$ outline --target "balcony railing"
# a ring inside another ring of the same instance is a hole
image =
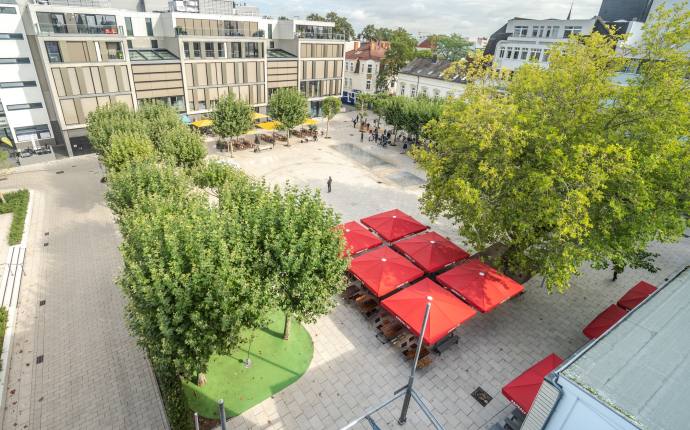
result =
[[[297,38],[314,39],[338,40],[345,40],[344,34],[330,33],[304,32],[298,31],[296,34]]]
[[[90,7],[95,7],[108,8],[112,6],[110,0],[30,0],[29,2],[34,4],[47,5],[73,6]]]
[[[112,25],[99,25],[75,24],[38,23],[38,33],[41,35],[93,35],[116,36],[124,37],[124,34],[122,26]]]
[[[215,29],[194,29],[188,30],[182,27],[175,27],[175,34],[178,36],[182,35],[197,36],[226,37],[235,37],[258,38],[264,38],[265,34],[262,29],[252,33],[248,32],[243,32],[238,30],[224,29],[219,30]]]

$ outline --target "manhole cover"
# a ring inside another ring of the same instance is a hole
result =
[[[39,305],[40,306],[41,306],[45,305],[46,301],[47,300],[40,300]]]
[[[41,364],[43,361],[44,357],[45,356],[41,355],[36,358],[36,364]]]
[[[489,404],[489,403],[492,399],[492,397],[484,390],[480,387],[477,387],[471,394],[472,397],[479,403],[484,407]]]

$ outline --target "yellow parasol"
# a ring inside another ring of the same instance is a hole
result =
[[[252,119],[255,120],[264,119],[269,118],[269,116],[261,113],[255,112],[252,115]]]
[[[317,120],[313,119],[314,118],[310,118],[306,120],[302,123],[302,125],[313,126],[317,125]]]
[[[208,119],[203,119],[192,122],[191,125],[197,128],[201,128],[208,127],[212,126],[213,124],[212,120]]]
[[[269,122],[258,123],[257,126],[258,127],[265,130],[271,131],[275,130],[279,127],[280,123],[277,121],[267,121]]]

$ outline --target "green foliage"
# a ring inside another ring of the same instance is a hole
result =
[[[378,91],[384,91],[390,88],[390,83],[397,75],[400,69],[415,57],[417,42],[415,38],[402,28],[398,28],[391,33],[389,41],[390,46],[381,62],[380,69],[377,79],[376,86]]]
[[[172,430],[193,430],[193,426],[192,413],[187,402],[179,375],[175,373],[174,369],[159,367],[153,367],[163,401],[167,416]]]
[[[478,250],[499,242],[509,246],[503,264],[525,272],[541,272],[549,289],[566,290],[581,265],[589,260],[597,267],[629,265],[650,266],[654,257],[644,250],[652,240],[675,241],[688,225],[683,213],[690,212],[690,144],[686,138],[690,123],[690,90],[687,79],[690,61],[682,47],[690,43],[690,13],[676,7],[655,13],[646,25],[641,44],[630,48],[641,61],[640,74],[625,86],[617,85],[613,79],[626,60],[614,50],[618,38],[594,33],[587,37],[574,37],[551,48],[549,69],[528,63],[516,71],[504,92],[494,86],[471,82],[462,98],[447,104],[439,121],[432,121],[426,129],[433,141],[428,151],[415,151],[415,157],[427,173],[428,182],[422,200],[424,212],[432,216],[444,215],[454,221],[465,238]]]
[[[103,158],[103,163],[107,168],[111,172],[119,170],[131,163],[135,163],[155,159],[156,156],[154,147],[151,141],[147,135],[140,132],[116,131],[110,137],[109,149]]]
[[[220,98],[210,115],[210,118],[213,122],[212,130],[216,134],[225,139],[235,137],[246,133],[250,130],[254,128],[253,114],[254,110],[249,104],[244,101],[239,99],[232,92],[227,95]],[[232,143],[229,143],[229,148],[232,153]]]
[[[0,307],[0,342],[4,341],[4,337],[7,326],[8,320],[8,312],[7,308],[3,307]],[[1,342],[0,344],[0,355],[2,352],[2,343]],[[1,363],[0,364],[0,370],[2,370],[2,368]]]
[[[158,151],[164,145],[163,135],[165,131],[177,128],[186,128],[181,120],[178,112],[171,106],[159,101],[149,101],[140,105],[136,115],[141,118],[145,124],[145,131]]]
[[[338,113],[339,113],[342,106],[342,103],[340,99],[336,97],[327,97],[322,104],[322,111],[327,120],[327,125],[326,138],[328,135],[330,120]]]
[[[161,131],[160,136],[160,144],[158,150],[162,159],[171,161],[178,166],[189,168],[200,164],[207,154],[206,148],[203,142],[202,136],[196,131],[190,129],[182,125],[176,127]]]
[[[384,27],[377,27],[371,24],[365,26],[358,36],[359,39],[371,42],[374,41],[391,41],[394,30]]]
[[[108,177],[108,188],[106,192],[106,201],[109,207],[118,218],[123,216],[139,202],[147,202],[154,195],[169,199],[186,199],[191,191],[191,182],[189,178],[173,167],[165,164],[161,165],[151,162],[130,164],[120,171],[110,173]]]
[[[87,118],[87,126],[88,138],[92,146],[100,157],[105,157],[109,149],[110,139],[111,135],[117,131],[124,132],[136,132],[145,131],[145,125],[143,120],[138,116],[124,103],[112,103],[104,106],[100,106],[89,114]]]
[[[331,11],[324,17],[316,13],[312,13],[308,15],[306,19],[316,21],[331,22],[335,23],[334,29],[334,33],[338,34],[342,34],[346,40],[351,40],[355,38],[355,33],[353,27],[345,17],[339,15],[335,12]]]
[[[269,115],[274,119],[280,122],[281,129],[288,131],[304,122],[308,117],[308,111],[307,100],[305,96],[295,88],[280,88],[273,93],[269,101]]]
[[[191,171],[190,174],[194,183],[198,187],[208,189],[217,189],[221,188],[226,184],[230,182],[240,180],[237,178],[248,178],[248,176],[239,170],[229,165],[214,161],[209,161],[209,162],[201,165]]]
[[[459,34],[454,33],[449,35],[436,35],[432,37],[433,51],[438,57],[452,62],[461,60],[469,53],[472,47],[472,43]]]
[[[20,190],[4,194],[4,202],[0,202],[0,214],[12,213],[13,216],[7,240],[10,246],[18,244],[21,242],[23,234],[25,221],[30,195],[28,190]]]
[[[402,128],[408,133],[413,135],[418,138],[422,135],[422,130],[425,125],[431,121],[439,119],[442,111],[443,101],[436,98],[430,98],[423,96],[419,96],[415,98],[407,98],[404,107],[402,119],[403,119]]]

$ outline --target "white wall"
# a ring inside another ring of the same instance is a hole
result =
[[[422,95],[425,89],[428,97],[457,97],[465,92],[465,84],[458,83],[450,81],[420,77],[404,74],[399,74],[398,78],[396,94],[412,97],[414,89],[414,95]]]

